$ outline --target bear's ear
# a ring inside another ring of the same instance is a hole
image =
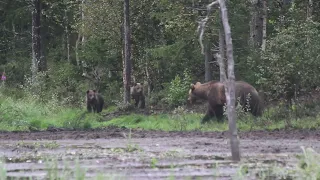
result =
[[[195,89],[194,84],[191,84],[190,88],[192,89],[190,90],[194,90]]]
[[[97,92],[94,88],[93,92],[96,93]]]
[[[87,93],[88,95],[89,91],[88,89],[86,93]]]

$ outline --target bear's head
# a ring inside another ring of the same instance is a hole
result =
[[[139,95],[143,93],[143,84],[141,83],[135,83],[134,86],[133,85],[130,89],[130,94],[133,95]]]
[[[199,89],[201,87],[201,83],[199,82],[195,83],[197,84],[191,84],[188,95],[188,103],[192,104],[193,103],[198,99],[199,99],[197,95],[195,93],[196,89]]]
[[[88,100],[92,100],[95,99],[96,95],[96,90],[87,90],[86,95],[87,93],[87,98]]]

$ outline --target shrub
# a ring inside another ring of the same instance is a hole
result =
[[[180,78],[180,76],[176,75],[175,79],[172,80],[169,85],[166,99],[167,103],[171,106],[176,106],[184,104],[186,101],[188,93],[187,93],[190,86],[191,79],[190,72],[189,74],[188,70],[185,70],[183,74],[183,78]]]

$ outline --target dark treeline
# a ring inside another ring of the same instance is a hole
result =
[[[31,92],[45,102],[54,96],[65,104],[74,105],[81,103],[87,89],[96,89],[104,95],[107,103],[117,103],[123,100],[122,94],[123,90],[122,80],[124,40],[123,31],[123,1],[115,0],[98,0],[94,1],[76,0],[1,0],[0,5],[0,71],[5,72],[7,76],[5,85],[12,94],[20,97]],[[268,100],[283,98],[288,100],[294,98],[298,93],[310,92],[320,85],[320,58],[319,54],[320,44],[320,2],[316,1],[294,0],[280,0],[276,1],[264,0],[249,1],[237,0],[227,1],[229,13],[234,50],[236,80],[243,80],[264,91]],[[219,12],[215,10],[206,26],[204,46],[204,54],[202,54],[197,30],[199,21],[206,15],[206,5],[212,1],[205,0],[177,0],[173,1],[159,0],[130,1],[131,56],[132,62],[132,83],[139,82],[147,85],[146,91],[149,95],[149,104],[164,103],[172,105],[177,105],[185,103],[188,87],[192,82],[219,79],[219,68],[213,54],[224,51],[219,38],[221,39],[221,24],[219,20]]]

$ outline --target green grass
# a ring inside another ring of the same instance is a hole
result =
[[[103,117],[101,115],[92,113],[87,113],[85,107],[79,108],[69,108],[61,106],[55,101],[48,103],[40,103],[31,98],[14,99],[3,95],[0,92],[0,131],[15,131],[38,130],[44,130],[50,127],[80,129],[101,128],[99,127],[114,126],[131,128],[135,129],[138,128],[148,130],[179,131],[190,131],[194,130],[209,131],[224,131],[228,130],[228,125],[226,121],[223,123],[211,122],[205,125],[199,124],[204,114],[188,113],[178,107],[174,114],[163,114],[146,116],[144,115],[135,114],[120,116],[108,121],[103,121]],[[237,126],[240,131],[247,131],[251,129],[255,130],[266,129],[270,130],[277,129],[282,129],[286,127],[288,123],[283,119],[274,120],[276,116],[274,112],[276,108],[273,108],[263,117],[257,120],[253,120],[252,116],[238,116],[242,118],[237,120]],[[320,125],[320,116],[315,117],[299,118],[290,118],[290,124],[292,128],[305,129],[319,129]],[[102,114],[108,113],[116,110],[116,107],[111,106],[106,109],[104,109]]]

